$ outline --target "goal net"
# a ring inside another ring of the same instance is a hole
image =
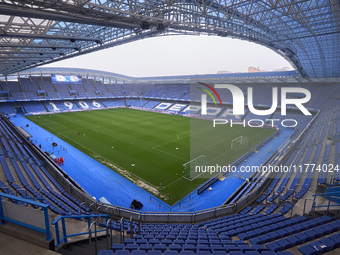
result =
[[[249,138],[244,136],[240,136],[236,138],[231,141],[231,149],[237,151],[239,151],[247,147],[248,145]]]
[[[197,178],[204,173],[203,172],[199,170],[203,167],[208,165],[208,161],[206,156],[204,155],[202,155],[182,165],[182,178],[186,179],[190,181],[191,181]]]

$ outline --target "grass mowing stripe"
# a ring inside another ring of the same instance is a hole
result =
[[[116,168],[114,169],[119,171],[118,172],[124,176],[123,171],[127,171],[122,167],[116,164],[108,159],[103,157],[96,152],[81,144],[77,142],[65,135],[60,132],[57,131],[50,127],[49,127],[42,123],[38,121],[36,121],[36,124],[38,124],[42,126],[45,126],[45,129],[49,131],[49,130],[53,131],[51,133],[55,134],[59,134],[57,135],[60,139],[62,136],[65,141],[69,140],[78,145],[81,147],[85,148],[87,150],[94,154],[92,155],[96,155],[99,156],[94,158],[98,161],[98,157],[102,158],[106,161],[104,162],[109,162],[109,163]],[[145,180],[138,176],[133,174],[134,173],[129,172],[129,174],[133,175],[136,179],[141,179],[142,181],[155,188],[154,186]],[[69,131],[64,131],[67,132]],[[127,177],[126,175],[125,177]],[[132,180],[133,182],[133,179]]]

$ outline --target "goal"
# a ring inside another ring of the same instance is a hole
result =
[[[249,138],[244,136],[240,136],[236,138],[231,141],[231,149],[237,151],[239,151],[247,147],[248,145]]]
[[[191,181],[197,178],[201,175],[203,174],[203,170],[199,171],[203,167],[208,165],[208,161],[206,156],[204,155],[202,155],[182,165],[182,178],[186,179],[190,181]]]

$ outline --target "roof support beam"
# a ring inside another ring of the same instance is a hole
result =
[[[0,37],[20,38],[34,39],[53,40],[68,40],[72,42],[79,41],[94,41],[98,43],[101,43],[101,40],[99,38],[83,37],[64,36],[62,35],[41,35],[37,34],[19,33],[12,33],[2,32],[1,34],[0,32]]]

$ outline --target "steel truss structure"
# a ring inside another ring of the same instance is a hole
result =
[[[0,0],[0,75],[6,75],[30,68],[110,47],[149,37],[179,34],[208,34],[243,39],[263,45],[273,50],[288,60],[301,76],[306,78],[331,77],[340,77],[340,4],[338,0],[220,0],[70,0]]]

